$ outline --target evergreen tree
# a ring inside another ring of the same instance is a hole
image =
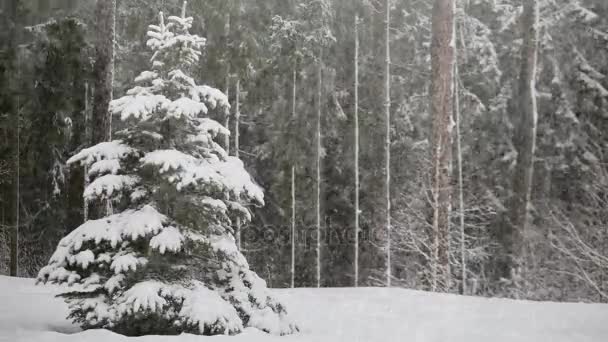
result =
[[[39,282],[83,285],[83,290],[62,294],[71,307],[70,317],[85,328],[105,328],[127,335],[195,333],[208,335],[237,333],[246,327],[254,327],[267,332],[280,335],[293,333],[297,328],[287,315],[284,306],[270,296],[263,280],[250,270],[246,260],[236,247],[230,223],[237,218],[246,221],[251,219],[247,204],[263,205],[263,191],[251,179],[240,160],[229,156],[214,139],[230,132],[220,124],[206,117],[212,110],[224,110],[229,106],[227,97],[219,90],[206,86],[199,86],[188,74],[199,60],[206,40],[189,32],[194,19],[185,16],[185,5],[181,17],[171,16],[166,24],[161,12],[160,25],[150,25],[147,45],[153,50],[152,69],[141,73],[126,96],[111,102],[109,111],[120,119],[121,130],[114,135],[121,140],[100,143],[73,156],[67,163],[86,165],[91,182],[84,192],[84,198],[97,203],[112,201],[115,214],[87,222],[62,239],[49,262],[39,273]]]

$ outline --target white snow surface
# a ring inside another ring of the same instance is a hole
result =
[[[543,303],[466,297],[419,292],[398,289],[366,288],[273,290],[299,324],[301,332],[294,335],[281,337],[269,335],[252,328],[246,329],[241,335],[208,337],[189,335],[166,337],[152,336],[129,338],[107,331],[97,330],[83,332],[64,318],[67,314],[67,307],[61,299],[53,297],[62,290],[55,286],[35,286],[32,279],[0,277],[0,341],[62,342],[67,341],[108,342],[161,342],[228,341],[269,342],[273,341],[318,342],[390,342],[394,341],[439,342],[597,342],[608,342],[608,305]]]

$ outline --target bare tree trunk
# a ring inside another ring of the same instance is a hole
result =
[[[109,111],[109,104],[112,100],[112,96],[114,72],[115,17],[116,15],[116,0],[97,0],[95,12],[96,16],[96,22],[95,61],[93,71],[94,83],[94,93],[92,123],[92,143],[95,144],[111,140],[112,121],[112,117]],[[102,217],[110,212],[110,200],[105,203],[101,204],[95,210],[95,214],[91,213],[94,218]]]
[[[518,109],[520,116],[514,141],[518,151],[517,164],[514,174],[513,185],[513,195],[510,205],[510,226],[502,240],[506,260],[501,271],[503,277],[511,279],[519,276],[522,270],[524,249],[524,236],[529,218],[528,208],[530,203],[534,169],[534,158],[536,145],[537,117],[537,109],[535,89],[536,85],[536,76],[538,41],[538,24],[539,8],[536,0],[523,0],[524,11],[522,20],[524,31],[522,54],[522,61],[519,80]]]
[[[230,93],[230,65],[228,62],[227,68],[225,84],[225,94],[229,99]],[[230,14],[227,14],[226,22],[224,27],[226,40],[227,41],[229,40],[231,28],[231,19]],[[229,155],[230,149],[230,135],[226,134],[224,137],[224,148]],[[230,127],[230,109],[228,108],[226,110],[225,125],[226,129]]]
[[[291,273],[291,288],[295,288],[295,246],[296,225],[295,218],[296,213],[295,178],[295,165],[292,165],[291,172]],[[297,71],[294,66],[293,76],[292,95],[292,117],[294,120],[296,116],[297,82]]]
[[[450,287],[449,242],[449,219],[451,207],[450,163],[452,156],[452,126],[454,67],[454,0],[436,0],[433,8],[432,29],[433,35],[431,49],[432,76],[431,99],[431,110],[433,118],[433,198],[434,202],[433,225],[433,240],[434,244],[433,257],[433,269],[432,290],[437,291],[448,291]]]
[[[317,180],[316,189],[316,228],[317,232],[316,261],[316,286],[321,288],[321,202],[321,164],[322,142],[321,126],[322,102],[322,78],[323,56],[322,48],[319,56],[318,77],[318,87],[317,120],[317,155],[316,176]]]
[[[230,94],[230,72],[228,71],[226,75],[226,84],[225,93],[228,98],[229,98]],[[230,152],[230,136],[231,135],[227,134],[224,137],[224,147],[228,155]],[[225,119],[225,127],[228,128],[230,127],[230,108],[226,108]],[[227,69],[230,69],[229,65]]]
[[[15,225],[12,234],[10,248],[10,266],[9,275],[17,278],[19,271],[19,243],[20,221],[20,143],[20,121],[21,117],[20,100],[20,95],[17,93],[16,106],[16,145],[15,166],[16,170],[15,185]],[[20,73],[20,63],[18,62],[18,73]]]
[[[9,275],[14,277],[18,276],[19,270],[19,239],[20,217],[20,116],[20,95],[17,91],[15,95],[16,99],[16,106],[13,108],[15,117],[16,131],[15,176],[15,225],[11,233],[10,246],[10,252]],[[9,35],[9,51],[15,54],[16,67],[17,71],[17,75],[13,74],[14,70],[8,75],[9,85],[16,91],[21,68],[18,48],[21,36],[21,28],[19,27],[17,12],[19,1],[15,0],[8,1],[9,20],[12,20],[12,24],[11,31]]]
[[[235,92],[236,99],[235,122],[235,154],[236,158],[240,158],[240,143],[239,139],[240,123],[240,79],[237,79],[236,84],[236,94]],[[237,217],[236,222],[235,233],[236,239],[236,243],[238,250],[241,250],[241,221],[239,217]]]
[[[360,213],[359,202],[360,198],[359,189],[360,188],[359,161],[359,84],[359,18],[357,14],[355,17],[355,78],[354,101],[354,122],[355,130],[354,134],[355,138],[355,159],[354,163],[355,171],[355,210],[354,249],[354,287],[358,287],[359,273],[359,217]]]
[[[88,82],[85,82],[85,88],[84,111],[85,133],[84,141],[85,139],[85,146],[88,146],[91,142],[91,133],[89,107],[89,86]],[[87,222],[89,217],[89,205],[88,200],[83,197],[83,216],[84,222]],[[89,176],[88,178],[89,168],[85,164],[84,171],[84,189],[88,188],[89,182]]]
[[[387,235],[386,244],[386,286],[391,287],[392,270],[391,255],[391,198],[390,185],[391,175],[390,171],[391,159],[391,100],[390,96],[391,94],[390,80],[391,82],[390,65],[391,61],[390,56],[390,0],[386,0],[386,32],[385,51],[386,55],[385,66],[385,101],[384,105],[385,109],[386,133],[385,150],[386,154],[385,163],[385,170],[386,178],[385,182],[386,208],[386,231]]]
[[[460,240],[461,268],[461,294],[466,295],[467,293],[467,270],[466,247],[465,220],[464,204],[463,165],[461,139],[461,121],[459,83],[458,48],[455,48],[454,67],[454,105],[456,133],[457,162],[457,166],[459,205]],[[453,46],[457,46],[456,41]]]
[[[114,71],[115,20],[116,0],[97,0],[96,11],[95,9],[97,23],[96,32],[95,52],[96,56],[94,67],[94,75],[95,82],[92,125],[93,123],[93,144],[111,140],[111,135],[112,117],[109,113],[109,104],[112,99],[112,95]]]

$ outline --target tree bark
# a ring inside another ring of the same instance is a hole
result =
[[[460,234],[460,246],[461,268],[461,294],[466,295],[467,293],[467,272],[466,243],[464,193],[463,164],[461,128],[461,121],[459,83],[458,51],[455,47],[454,70],[454,112],[456,131],[457,170],[458,184],[458,195]],[[456,41],[454,46],[457,47]]]
[[[9,275],[17,278],[19,271],[19,243],[20,221],[20,203],[21,199],[20,192],[20,138],[21,140],[20,133],[20,95],[17,93],[16,106],[15,110],[16,112],[16,143],[15,166],[16,175],[15,180],[15,225],[12,232],[10,248],[10,266]],[[18,76],[20,68],[19,62],[17,62],[18,66]]]
[[[316,231],[317,235],[316,258],[316,284],[317,288],[321,287],[321,202],[321,164],[322,142],[321,126],[322,110],[322,68],[323,54],[322,49],[319,56],[318,75],[318,92],[317,115],[317,127],[316,136],[317,140],[316,173]]]
[[[112,94],[114,74],[114,55],[115,33],[115,22],[116,0],[97,0],[96,11],[96,35],[95,50],[96,56],[94,65],[93,76],[95,81],[92,122],[93,126],[92,133],[93,144],[97,144],[101,142],[110,141],[111,135],[112,117],[109,112],[109,104],[112,100]]]
[[[85,88],[84,111],[85,135],[85,146],[88,146],[91,142],[91,129],[89,109],[89,86],[88,82],[85,82]],[[89,218],[89,205],[88,200],[83,197],[83,218],[84,222],[87,222]],[[84,170],[84,177],[83,181],[84,187],[82,188],[86,189],[89,184],[89,179],[88,175],[89,171],[89,167],[85,165]]]
[[[240,159],[240,143],[239,139],[240,139],[239,135],[240,127],[240,79],[237,79],[236,84],[236,89],[235,94],[236,98],[235,121],[235,157]],[[239,217],[237,217],[236,222],[235,233],[236,239],[236,243],[238,250],[241,250],[241,222]]]
[[[116,13],[116,0],[97,0],[95,12],[96,16],[96,31],[95,52],[96,56],[93,70],[94,84],[94,92],[92,122],[92,145],[111,140],[112,121],[112,117],[109,111],[109,104],[112,100],[112,96],[114,72],[115,17]],[[110,210],[110,201],[106,202],[93,207],[90,214],[93,219],[105,216]]]
[[[354,287],[358,287],[359,273],[359,220],[360,210],[359,205],[360,197],[359,190],[360,186],[359,163],[359,96],[359,31],[358,27],[359,23],[359,18],[357,14],[355,17],[355,58],[354,62],[355,66],[354,105],[354,123],[355,129],[354,135],[355,139],[354,146],[355,151],[354,155],[355,181],[355,218],[354,241]]]
[[[231,17],[228,12],[227,16],[224,29],[225,33],[225,43],[227,44],[230,38],[231,24]],[[230,63],[227,63],[227,67],[225,85],[225,94],[229,99],[230,93]],[[230,135],[226,134],[224,137],[224,146],[226,153],[230,154]],[[226,110],[225,125],[226,129],[230,127],[230,109],[228,108]]]
[[[10,239],[10,252],[9,275],[14,277],[18,276],[19,270],[19,239],[20,217],[20,96],[18,88],[19,74],[21,69],[18,48],[21,37],[21,23],[17,13],[19,2],[18,0],[12,0],[8,2],[8,7],[7,11],[10,24],[10,29],[8,45],[8,51],[13,54],[14,69],[7,68],[8,73],[7,77],[10,89],[14,94],[16,102],[13,107],[13,112],[15,119],[16,128],[15,175],[15,213],[14,226],[11,232]]]
[[[504,278],[511,279],[519,276],[522,270],[524,253],[524,235],[529,219],[528,207],[530,203],[534,169],[534,158],[536,146],[537,116],[537,108],[535,91],[538,43],[538,24],[539,8],[536,0],[523,0],[523,42],[521,67],[518,86],[519,90],[518,99],[518,112],[520,116],[514,141],[518,154],[516,167],[513,180],[513,195],[510,205],[510,224],[502,238],[504,250],[504,262],[500,270]]]
[[[391,94],[391,75],[390,62],[391,64],[390,51],[390,0],[386,0],[385,37],[385,101],[384,105],[385,111],[386,136],[385,145],[385,177],[386,175],[385,184],[386,214],[386,232],[387,236],[386,241],[386,286],[391,287],[392,270],[391,255],[391,198],[390,187],[391,175],[390,171],[391,159],[391,100],[390,96]]]
[[[432,156],[433,166],[433,228],[433,269],[432,290],[437,291],[448,291],[450,287],[449,240],[451,201],[451,175],[452,143],[453,88],[454,54],[454,0],[436,0],[433,8],[431,58],[432,67],[431,80],[431,109],[433,120],[433,152]]]
[[[225,93],[228,98],[229,98],[230,94],[230,66],[228,66],[228,71],[226,75],[226,88]],[[224,135],[224,147],[227,154],[230,154],[230,136],[231,135],[228,134]],[[228,130],[230,126],[230,114],[231,116],[230,108],[226,108],[225,119],[225,126]]]
[[[291,288],[295,288],[295,259],[296,225],[295,221],[296,217],[296,200],[295,177],[295,163],[291,169],[291,270],[290,274],[291,278]],[[297,71],[294,66],[293,76],[292,95],[292,119],[296,119],[296,110],[297,88]]]

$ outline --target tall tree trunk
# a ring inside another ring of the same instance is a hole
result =
[[[19,75],[21,68],[18,48],[21,37],[21,23],[17,14],[19,0],[12,0],[8,2],[9,9],[7,9],[8,19],[11,23],[9,36],[8,49],[13,55],[14,68],[7,68],[8,73],[7,77],[10,89],[14,94],[16,102],[13,108],[13,113],[15,117],[16,130],[15,173],[15,224],[11,233],[10,244],[10,253],[9,276],[18,276],[19,270],[19,239],[20,217],[20,92],[18,88]]]
[[[354,155],[355,181],[355,218],[354,241],[354,287],[358,287],[359,275],[359,220],[360,210],[359,206],[360,197],[359,190],[360,186],[359,163],[359,101],[359,19],[358,14],[355,17],[355,55],[354,62],[355,66],[354,105],[354,131],[355,129],[354,135],[355,139],[354,146],[355,151]]]
[[[95,60],[93,72],[94,82],[94,94],[92,120],[92,145],[111,140],[112,121],[112,117],[109,111],[109,104],[112,100],[112,96],[114,72],[115,17],[116,13],[116,0],[97,0],[95,12],[96,16],[96,23]],[[106,203],[100,204],[98,208],[91,208],[96,212],[91,214],[92,218],[97,218],[105,216],[110,210],[110,201],[106,201]]]
[[[458,53],[457,44],[455,40],[454,44],[455,48],[454,67],[454,112],[456,131],[457,168],[458,186],[458,193],[460,236],[461,272],[461,294],[466,295],[467,291],[467,270],[466,247],[465,221],[464,204],[463,165],[463,161],[461,141],[461,124],[459,76]]]
[[[513,195],[510,205],[510,224],[507,231],[502,240],[506,261],[501,270],[502,276],[508,279],[519,276],[522,270],[524,253],[524,236],[529,217],[528,207],[530,203],[534,169],[534,158],[536,145],[537,117],[536,90],[536,75],[538,43],[538,24],[539,8],[536,0],[523,0],[523,15],[522,22],[524,30],[521,67],[519,79],[518,110],[520,116],[514,141],[518,154],[516,167],[513,182]]]
[[[451,205],[451,182],[452,136],[453,93],[454,49],[454,0],[436,0],[433,8],[431,58],[432,67],[431,82],[431,109],[433,120],[433,153],[432,157],[433,165],[433,245],[433,269],[432,290],[437,291],[448,291],[450,287],[449,242],[449,224]]]
[[[291,288],[295,288],[295,257],[296,237],[295,239],[296,231],[296,210],[295,167],[295,163],[291,169],[291,270],[290,274],[291,278]],[[292,95],[292,119],[296,119],[297,80],[297,71],[294,66],[293,76]]]
[[[391,89],[391,82],[390,65],[391,61],[390,54],[390,0],[386,0],[386,13],[385,52],[386,56],[385,63],[385,101],[384,105],[385,109],[386,136],[385,145],[385,151],[386,155],[385,160],[385,173],[386,177],[385,182],[386,210],[386,232],[387,236],[386,241],[386,286],[391,287],[392,270],[391,255],[391,196],[390,185],[391,175],[390,171],[391,159]]]
[[[88,82],[85,82],[85,88],[84,111],[84,116],[85,132],[84,143],[87,147],[91,142],[91,129],[89,109],[89,86]],[[88,200],[83,197],[83,218],[84,222],[87,222],[89,218],[89,205]],[[88,188],[89,182],[89,176],[88,178],[89,168],[85,164],[84,171],[84,180],[83,178],[84,185],[84,189]]]
[[[229,98],[230,94],[230,66],[228,66],[228,71],[226,75],[226,84],[225,93],[228,98]],[[230,154],[230,134],[226,134],[225,136],[224,134],[224,147],[226,151],[227,154]],[[230,126],[230,117],[231,113],[230,108],[227,108],[225,114],[225,127],[228,129]]]
[[[112,94],[114,74],[114,55],[115,33],[115,22],[116,0],[97,0],[96,11],[95,9],[97,27],[96,28],[95,52],[96,56],[93,70],[95,83],[92,121],[93,127],[92,133],[93,145],[105,141],[110,141],[111,137],[112,116],[109,113],[109,104],[112,99]]]
[[[318,75],[318,92],[317,115],[317,127],[316,136],[317,140],[316,173],[316,229],[317,236],[316,257],[316,286],[321,288],[321,164],[322,142],[321,126],[322,110],[322,79],[323,57],[322,48],[319,56]]]
[[[230,93],[230,63],[227,63],[227,67],[225,85],[225,94],[229,99]],[[228,41],[230,36],[231,24],[231,18],[228,12],[224,28],[225,34],[226,44]],[[226,134],[224,137],[224,148],[229,155],[230,149],[230,135]],[[228,108],[226,110],[225,125],[226,129],[230,127],[230,109]]]
[[[10,249],[10,268],[9,272],[10,276],[17,277],[19,272],[19,243],[20,221],[20,203],[21,199],[20,194],[20,154],[21,150],[20,145],[20,121],[21,117],[20,112],[20,94],[17,94],[16,105],[16,143],[15,166],[16,173],[15,182],[15,225],[12,233]],[[19,62],[17,62],[18,66],[18,75],[19,77],[21,67]]]
[[[236,98],[235,121],[235,154],[236,158],[240,158],[240,138],[239,134],[240,128],[240,79],[237,79],[236,84],[236,89],[235,94]],[[238,250],[241,250],[241,221],[239,217],[237,217],[236,222],[235,233],[236,239],[236,243]]]

